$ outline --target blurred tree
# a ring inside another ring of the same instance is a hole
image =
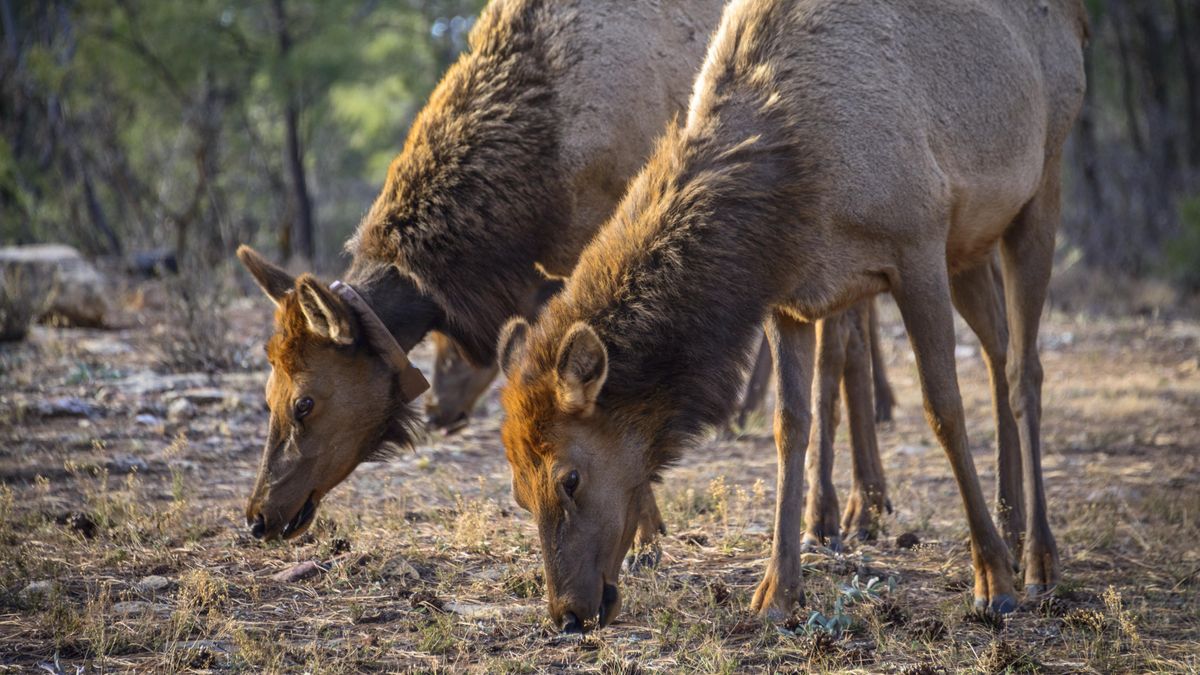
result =
[[[269,0],[0,0],[0,237],[6,242],[63,240],[100,254],[159,247],[179,250],[182,259],[209,264],[227,260],[234,245],[245,240],[327,268],[376,193],[412,119],[438,79],[462,49],[482,0]],[[1092,18],[1087,100],[1069,150],[1062,244],[1092,266],[1134,275],[1181,276],[1170,271],[1192,264],[1194,207],[1200,176],[1200,0],[1143,1],[1085,0]]]

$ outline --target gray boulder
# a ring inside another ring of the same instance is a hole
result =
[[[6,280],[11,276],[28,280],[21,291],[27,302],[39,308],[38,319],[58,325],[85,327],[103,327],[109,310],[104,278],[76,249],[64,245],[51,244],[0,248],[0,268]],[[49,282],[48,296],[42,305],[35,304],[36,292],[45,287],[47,278]]]

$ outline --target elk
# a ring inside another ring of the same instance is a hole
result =
[[[255,537],[297,536],[308,527],[323,495],[365,460],[394,446],[410,444],[416,412],[408,406],[418,385],[394,386],[393,367],[363,328],[382,324],[405,354],[432,330],[452,339],[471,362],[482,367],[494,363],[496,339],[506,319],[527,313],[528,300],[549,277],[566,277],[583,248],[611,212],[669,120],[685,111],[689,90],[702,63],[708,38],[719,21],[722,0],[668,0],[631,3],[626,0],[494,0],[484,9],[470,37],[468,49],[443,77],[414,123],[403,150],[391,164],[383,188],[347,246],[354,259],[342,284],[363,301],[357,308],[307,274],[295,279],[247,248],[238,252],[243,263],[276,304],[275,333],[268,344],[272,373],[267,385],[270,425],[256,484],[246,509],[246,520]],[[649,543],[663,527],[648,485],[640,540]]]
[[[486,366],[478,366],[472,363],[453,339],[439,332],[433,331],[432,336],[435,353],[433,375],[426,405],[427,428],[442,431],[448,435],[465,428],[479,400],[489,387],[498,372],[498,367],[493,363]],[[563,288],[561,280],[548,280],[540,286],[528,300],[523,316],[533,317],[549,299]]]
[[[633,540],[647,487],[708,427],[724,420],[760,320],[771,346],[778,397],[774,426],[779,465],[773,548],[751,607],[776,620],[805,601],[800,563],[804,468],[818,332],[814,322],[887,290],[895,298],[914,350],[927,420],[949,460],[970,526],[976,608],[1004,614],[1017,606],[1012,559],[988,512],[968,447],[954,354],[954,307],[982,339],[993,381],[1006,380],[1019,441],[1025,505],[1023,565],[1027,596],[1044,594],[1057,582],[1059,561],[1048,523],[1041,474],[1039,324],[1051,267],[1059,209],[1061,154],[1085,92],[1082,52],[1088,28],[1081,0],[901,0],[885,3],[826,0],[735,0],[727,6],[694,89],[685,123],[669,128],[615,212],[583,253],[566,286],[532,325],[520,318],[508,322],[497,345],[504,374],[502,438],[513,473],[514,498],[537,520],[551,617],[566,631],[610,623],[620,610],[619,563]],[[1006,314],[1001,314],[989,263],[994,250],[999,252]],[[996,351],[1002,322],[1008,324],[1007,354]]]
[[[816,447],[819,460],[810,466],[809,485],[821,485],[821,490],[809,490],[806,511],[805,548],[825,547],[841,551],[843,539],[874,540],[883,512],[892,512],[873,423],[891,420],[894,401],[879,345],[880,337],[874,302],[867,302],[832,321],[822,322],[817,351],[820,387],[810,447]],[[428,426],[450,435],[465,427],[482,394],[488,389],[498,370],[497,366],[475,367],[453,341],[436,331],[433,335],[435,350],[434,370],[426,409]],[[838,527],[838,499],[832,481],[834,445],[838,423],[839,387],[849,418],[853,467],[851,491]],[[744,428],[750,415],[761,407],[770,378],[772,362],[765,336],[753,362],[743,398],[729,424],[738,429]],[[538,308],[561,289],[561,282],[552,282],[539,291]],[[734,428],[726,428],[726,437],[734,437]]]

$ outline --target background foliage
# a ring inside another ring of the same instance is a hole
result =
[[[4,39],[0,65],[0,235],[4,242],[66,241],[95,254],[122,254],[154,248],[174,250],[203,265],[227,259],[236,243],[250,240],[280,258],[299,257],[326,269],[335,265],[342,243],[373,198],[413,116],[458,51],[483,0],[266,0],[193,0],[185,3],[141,0],[0,0]],[[1099,270],[1166,278],[1188,289],[1200,288],[1200,208],[1196,198],[1200,166],[1200,0],[1088,0],[1093,35],[1087,58],[1091,84],[1086,107],[1069,148],[1063,250]]]

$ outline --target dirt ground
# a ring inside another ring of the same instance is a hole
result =
[[[1050,515],[1063,561],[1063,581],[1054,597],[996,621],[970,612],[971,572],[964,517],[947,464],[923,419],[911,353],[893,310],[885,308],[885,349],[898,402],[895,421],[879,429],[894,510],[879,541],[840,555],[816,553],[806,556],[807,608],[790,625],[768,625],[746,610],[769,549],[776,459],[767,424],[760,418],[737,440],[710,440],[689,453],[658,490],[669,530],[659,566],[622,576],[626,605],[614,625],[585,637],[556,635],[545,616],[538,544],[530,519],[511,502],[494,388],[475,424],[456,436],[434,438],[388,463],[366,464],[326,498],[314,528],[296,542],[261,545],[249,536],[241,516],[264,438],[266,300],[250,295],[215,314],[171,311],[160,287],[130,288],[127,328],[107,331],[37,328],[29,341],[0,349],[0,671],[154,671],[224,671],[749,672],[1200,672],[1200,321],[1137,318],[1116,320],[1051,312],[1043,325],[1045,469]],[[973,337],[960,326],[959,368],[972,447],[989,498],[994,478],[993,434],[986,374]],[[850,484],[843,428],[836,479],[842,491]],[[431,355],[424,345],[415,358],[428,374]],[[294,581],[274,577],[307,561]],[[896,538],[912,533],[920,544],[902,549]]]

